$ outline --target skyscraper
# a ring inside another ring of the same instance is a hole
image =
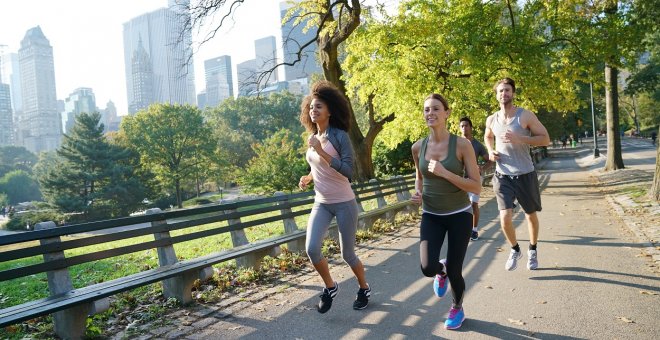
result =
[[[314,39],[315,35],[314,29],[310,29],[304,34],[302,25],[294,26],[295,16],[284,24],[281,29],[282,35],[283,55],[285,63],[291,63],[298,58],[297,54],[300,50],[301,46]],[[293,66],[285,65],[284,69],[285,73],[285,80],[289,81],[302,78],[308,78],[311,74],[323,72],[316,58],[316,54],[317,44],[314,42],[302,50],[301,59]],[[288,10],[291,6],[286,2],[280,2],[280,12],[282,20],[284,19]]]
[[[192,60],[191,33],[188,28],[184,33],[185,21],[189,19],[189,13],[185,12],[186,0],[171,1],[169,7],[156,10],[137,17],[124,24],[123,32],[124,38],[124,52],[129,112],[133,113],[145,108],[152,103],[164,103],[195,104],[196,100],[196,93],[194,83],[194,72]]]
[[[238,96],[246,96],[252,92],[257,90],[257,66],[255,58],[241,63],[237,65],[238,91]]]
[[[17,137],[19,144],[36,153],[43,151],[48,151],[56,149],[60,146],[62,135],[61,119],[57,107],[53,51],[48,39],[44,35],[42,29],[38,26],[28,30],[21,44],[18,55],[20,67],[22,96],[23,102],[23,111],[18,120],[18,126]]]
[[[277,69],[268,75],[262,73],[275,69],[274,68],[277,63],[276,41],[274,36],[270,36],[255,40],[255,56],[257,76],[263,78],[259,83],[259,90],[271,84],[278,82]]]
[[[64,111],[66,116],[65,133],[70,133],[75,123],[75,119],[81,112],[89,113],[98,112],[95,100],[95,96],[91,88],[86,88],[82,87],[75,90],[66,98]]]
[[[15,116],[22,112],[22,96],[19,65],[18,53],[7,53],[1,56],[0,55],[1,65],[1,72],[0,83],[9,84],[10,87],[12,107]]]
[[[231,61],[231,57],[226,55],[204,61],[205,70],[206,90],[206,101],[204,106],[215,107],[225,99],[233,96],[233,82]],[[202,103],[197,103],[202,107]]]
[[[4,83],[0,82],[0,146],[4,146],[13,145],[13,116],[11,106],[11,102],[10,89],[9,85]]]

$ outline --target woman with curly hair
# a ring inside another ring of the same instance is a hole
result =
[[[366,279],[363,265],[354,252],[359,209],[350,184],[353,170],[353,150],[347,133],[350,127],[350,109],[348,100],[340,90],[328,81],[318,81],[311,86],[309,95],[304,98],[301,107],[300,121],[310,134],[307,141],[308,147],[306,159],[311,169],[309,174],[300,178],[299,187],[304,191],[313,180],[315,193],[314,204],[307,223],[306,250],[312,264],[325,283],[317,309],[321,314],[328,311],[339,290],[337,282],[333,280],[328,267],[328,262],[322,255],[321,249],[323,240],[333,217],[336,217],[342,258],[351,268],[357,279],[359,287],[353,309],[360,310],[367,307],[371,291]]]

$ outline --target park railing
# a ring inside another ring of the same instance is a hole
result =
[[[305,226],[296,224],[296,218],[303,218],[311,212],[314,191],[291,194],[276,193],[271,197],[221,203],[201,207],[163,212],[158,209],[150,209],[144,215],[58,227],[54,222],[37,223],[34,231],[0,236],[0,287],[16,286],[16,280],[47,277],[48,297],[0,308],[0,328],[52,313],[55,333],[62,338],[82,338],[85,333],[87,316],[106,310],[109,306],[108,296],[162,281],[164,296],[186,304],[192,302],[192,288],[195,280],[208,278],[214,274],[211,266],[234,259],[240,267],[258,267],[262,258],[286,243],[289,251],[304,251]],[[360,204],[359,228],[368,228],[379,218],[391,219],[400,211],[417,211],[417,206],[411,206],[410,191],[414,189],[414,174],[354,184],[353,189]],[[156,251],[158,264],[103,282],[83,283],[77,278],[72,279],[70,269],[76,266],[107,261],[129,254],[138,256],[132,260],[149,262],[139,256],[152,256]],[[201,239],[210,243],[218,242],[214,238],[228,233],[231,239],[232,247],[198,257],[185,259],[177,256],[175,247],[185,242]],[[249,228],[258,228],[270,223],[279,223],[281,232],[277,236],[250,241],[244,231]],[[365,210],[362,203],[376,201],[376,208]],[[330,235],[337,234],[332,224]]]

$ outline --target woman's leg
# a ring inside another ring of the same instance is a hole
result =
[[[368,288],[367,282],[365,276],[364,266],[355,253],[355,244],[359,209],[355,200],[341,203],[333,204],[333,208],[337,219],[337,223],[340,239],[340,246],[342,257],[344,260],[351,268],[358,281],[360,288]]]
[[[330,288],[334,287],[334,281],[330,273],[327,260],[322,255],[321,249],[323,240],[333,216],[324,204],[318,203],[314,203],[308,221],[306,237],[306,251],[310,260],[314,267],[321,277],[324,282],[326,288]]]
[[[423,212],[420,227],[420,257],[421,269],[424,275],[428,277],[433,277],[442,272],[443,266],[439,261],[441,247],[444,241],[446,230],[447,232],[446,224],[442,222],[443,216],[439,216],[426,213]]]
[[[449,279],[453,297],[453,307],[457,308],[461,308],[465,287],[465,282],[462,273],[463,264],[468,246],[471,233],[472,218],[472,214],[468,212],[462,212],[453,215],[445,216],[448,227],[447,238],[448,236],[448,245],[446,271]]]

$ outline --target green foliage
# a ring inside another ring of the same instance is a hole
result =
[[[126,143],[140,155],[142,167],[153,172],[162,187],[170,189],[176,193],[177,206],[182,208],[183,193],[181,185],[183,180],[190,180],[197,176],[204,175],[198,170],[214,158],[215,144],[211,137],[211,130],[205,122],[200,110],[189,105],[154,104],[144,111],[139,112],[133,116],[127,117],[122,121],[120,134],[126,139]]]
[[[32,167],[37,161],[37,156],[21,146],[2,146],[0,149],[0,176],[3,176],[7,173],[14,170],[22,170],[30,174],[32,173]]]
[[[204,112],[208,123],[212,127],[214,136],[218,144],[218,167],[224,181],[237,182],[242,175],[242,171],[255,155],[252,145],[256,143],[262,143],[268,138],[281,129],[286,129],[297,135],[302,133],[303,129],[298,118],[300,110],[299,106],[301,101],[300,97],[285,91],[281,93],[275,93],[269,96],[229,98],[216,108]]]
[[[307,173],[307,166],[303,156],[302,147],[302,142],[300,137],[287,130],[282,129],[271,136],[262,143],[257,143],[252,146],[256,156],[248,162],[247,167],[238,179],[240,183],[247,186],[248,190],[255,191],[269,192],[278,191],[291,191],[296,188],[300,177]]]
[[[36,170],[40,175],[39,180],[48,201],[64,213],[75,213],[78,220],[93,220],[119,216],[125,216],[139,208],[145,196],[145,187],[133,171],[137,156],[129,150],[117,145],[110,144],[103,135],[103,125],[99,123],[101,115],[97,113],[82,113],[76,117],[75,124],[70,134],[64,136],[63,144],[57,151],[56,155],[43,156]]]
[[[22,212],[14,213],[8,222],[5,227],[8,230],[20,231],[33,230],[35,224],[42,222],[52,221],[58,224],[65,220],[65,215],[56,211],[57,210],[30,210]]]
[[[23,202],[37,200],[41,200],[41,194],[38,183],[28,173],[23,170],[14,170],[7,173],[0,179],[0,193],[5,193],[10,204],[14,205]]]
[[[377,140],[374,144],[373,155],[373,160],[376,176],[380,178],[381,177],[396,175],[403,175],[408,174],[414,171],[414,165],[411,154],[412,142],[405,140],[400,143],[393,149],[388,148],[381,142]]]

